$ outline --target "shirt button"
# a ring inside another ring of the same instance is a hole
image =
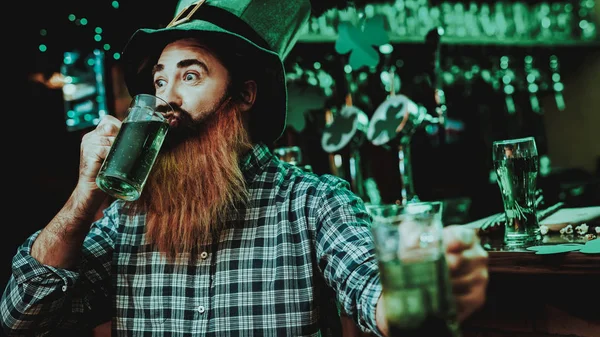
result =
[[[200,255],[200,256],[202,259],[206,259],[208,257],[208,253],[206,252],[202,252]]]
[[[67,286],[65,285],[64,284],[61,288],[62,291],[65,292],[67,291]]]
[[[197,311],[201,314],[203,314],[206,310],[204,306],[199,306],[197,309]]]

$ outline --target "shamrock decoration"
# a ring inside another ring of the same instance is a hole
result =
[[[324,133],[328,135],[324,137],[323,142],[325,148],[337,147],[348,137],[352,135],[352,132],[355,126],[356,116],[357,112],[344,112],[335,118],[334,122],[326,128],[328,130]]]
[[[570,243],[550,245],[544,245],[528,247],[527,249],[536,252],[536,254],[554,254],[565,253],[573,251],[578,251],[585,254],[600,254],[600,238],[596,239],[590,240],[584,244]]]
[[[349,22],[341,22],[338,27],[339,35],[335,47],[337,53],[342,54],[346,54],[350,53],[349,64],[353,69],[360,69],[362,66],[373,67],[377,66],[380,60],[380,56],[378,52],[374,47],[389,43],[389,38],[385,28],[383,15],[376,15],[366,21],[363,31],[354,26]]]
[[[331,124],[327,125],[322,135],[321,144],[324,150],[329,153],[333,153],[341,150],[353,140],[358,132],[364,130],[368,124],[368,117],[364,112],[355,106],[351,105],[347,105],[342,108],[339,115],[335,117]]]
[[[288,107],[287,120],[286,124],[297,132],[303,132],[306,126],[306,115],[309,111],[322,108],[325,106],[326,96],[319,87],[299,84],[295,82],[290,82],[288,85]]]
[[[373,123],[374,133],[373,139],[376,139],[381,136],[385,134],[386,135],[382,137],[388,137],[392,138],[395,136],[398,126],[401,122],[404,115],[398,112],[403,112],[404,108],[404,103],[400,102],[398,106],[394,106],[393,104],[389,104],[385,110],[385,118],[377,120]]]
[[[424,117],[422,109],[405,95],[398,94],[389,97],[382,103],[378,107],[371,118],[367,133],[367,137],[373,145],[379,146],[384,145],[397,137],[410,137],[422,124]]]

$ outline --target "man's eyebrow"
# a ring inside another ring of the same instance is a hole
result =
[[[164,69],[164,65],[160,64],[157,64],[153,66],[152,73],[153,78],[155,74],[155,73],[163,70]]]
[[[177,64],[177,68],[185,68],[194,65],[196,65],[204,69],[205,73],[209,73],[207,65],[203,62],[197,59],[186,59],[179,61]],[[156,72],[162,71],[164,69],[164,65],[162,64],[155,64],[152,70],[152,75],[154,76]]]
[[[177,65],[178,68],[186,68],[192,65],[196,65],[204,69],[204,70],[207,74],[209,72],[208,69],[207,65],[203,62],[197,59],[185,59],[178,62]]]

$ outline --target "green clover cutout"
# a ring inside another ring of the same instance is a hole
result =
[[[297,132],[303,132],[306,126],[306,115],[309,111],[322,108],[325,106],[326,98],[324,93],[318,87],[305,85],[301,85],[294,83],[288,83],[288,111],[286,125]]]
[[[536,254],[557,254],[570,252],[575,251],[586,254],[600,254],[600,238],[587,241],[585,244],[571,243],[552,245],[533,246],[527,248],[528,250],[535,251]]]
[[[352,68],[356,70],[364,66],[371,67],[377,66],[380,60],[379,52],[374,48],[389,43],[389,36],[385,29],[385,22],[382,15],[376,15],[366,21],[363,31],[354,26],[349,22],[341,22],[338,26],[339,35],[335,45],[336,52],[342,55],[350,53],[349,64]]]
[[[592,240],[588,241],[580,251],[581,253],[592,254],[600,254],[600,238],[599,238]]]
[[[567,253],[567,252],[578,251],[585,245],[581,244],[557,244],[555,245],[546,245],[529,247],[526,249],[534,251],[539,255]]]

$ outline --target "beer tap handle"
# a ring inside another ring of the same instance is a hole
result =
[[[500,67],[502,75],[501,80],[503,87],[505,98],[506,108],[509,115],[514,115],[516,112],[516,107],[513,96],[515,92],[515,87],[513,83],[515,79],[515,75],[513,71],[509,67],[510,58],[506,55],[501,57],[500,62]]]
[[[428,68],[427,73],[433,93],[433,109],[438,118],[436,122],[441,128],[439,134],[440,140],[442,144],[446,143],[446,133],[447,107],[445,94],[442,87],[440,78],[441,74],[440,60],[441,38],[444,33],[444,29],[440,27],[435,28],[430,30],[426,36],[425,43],[427,47],[428,62]]]
[[[557,107],[559,111],[564,111],[566,108],[564,97],[563,95],[564,85],[561,80],[559,64],[558,58],[555,54],[550,57],[550,69],[552,73],[552,87],[555,94],[555,99]]]
[[[538,70],[534,68],[534,61],[533,56],[527,55],[524,60],[525,70],[527,85],[527,89],[529,93],[530,97],[530,103],[532,111],[538,114],[542,114],[542,111],[538,97],[539,87],[538,83],[540,79],[540,74]]]

